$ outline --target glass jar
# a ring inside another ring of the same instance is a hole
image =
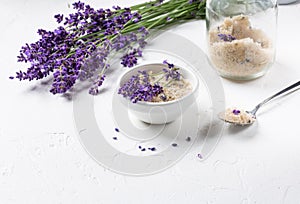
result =
[[[207,0],[206,7],[207,43],[208,41],[208,57],[211,64],[218,72],[223,77],[235,80],[250,80],[261,76],[265,74],[269,67],[271,67],[275,58],[275,47],[277,24],[277,17],[278,13],[276,0]]]

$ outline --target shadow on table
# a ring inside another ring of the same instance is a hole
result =
[[[61,94],[56,94],[63,98],[70,102],[78,95],[83,92],[83,91],[88,92],[93,83],[91,81],[87,80],[85,81],[80,81],[80,83],[76,83],[72,88],[65,93]],[[49,78],[42,80],[31,86],[27,91],[29,92],[33,92],[41,94],[45,94],[44,93],[52,95],[52,93],[50,93],[51,86],[53,82],[53,77],[49,77]],[[99,88],[99,94],[103,93],[109,90],[105,87],[100,87],[102,88]],[[108,74],[110,74],[114,71],[108,70],[110,71],[107,71]]]
[[[241,126],[229,124],[227,126],[226,135],[230,137],[230,136],[233,137],[237,138],[250,139],[256,136],[258,131],[259,123],[257,120],[256,122],[251,125],[245,126]]]

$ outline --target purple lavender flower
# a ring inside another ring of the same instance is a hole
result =
[[[156,151],[156,148],[155,147],[151,147],[147,149],[151,151]]]
[[[128,37],[124,35],[118,35],[114,42],[113,47],[116,51],[118,51],[124,48],[130,43]]]
[[[103,83],[105,79],[106,75],[102,74],[104,75],[98,76],[98,80],[95,82],[93,83],[97,84],[98,87],[100,87]]]
[[[135,90],[133,94],[130,98],[133,103],[135,103],[138,101],[151,101],[154,97],[163,92],[163,88],[157,84],[153,85],[152,85],[149,83],[145,84],[143,84],[139,85],[138,89]]]
[[[149,31],[143,26],[139,28],[138,31],[140,34],[141,32],[143,37],[144,37],[148,35],[149,33]]]
[[[174,64],[170,63],[166,60],[165,61],[164,59],[163,64],[169,65],[168,66],[170,69],[174,67]]]
[[[233,36],[229,34],[228,35],[226,34],[220,34],[222,33],[218,34],[218,37],[222,40],[226,42],[233,42],[231,41],[235,40],[237,39]]]
[[[142,56],[142,52],[141,49],[137,48],[139,49],[134,49],[130,52],[122,57],[122,59],[121,64],[125,67],[132,67],[137,64],[137,57],[141,57]]]
[[[148,83],[149,81],[149,77],[150,77],[148,73],[148,71],[144,70],[145,71],[141,71],[139,70],[138,72],[139,80],[143,82],[144,83]]]
[[[104,74],[99,76],[98,76],[96,81],[95,81],[93,86],[89,89],[89,93],[92,95],[97,95],[99,92],[99,87],[102,86],[102,85],[104,81],[106,76]]]
[[[239,115],[240,114],[240,110],[235,109],[231,112],[235,115]]]
[[[58,14],[54,16],[59,24],[60,23],[63,21],[63,15],[59,14]]]
[[[122,9],[118,6],[113,6],[113,9],[118,10]]]
[[[120,87],[118,93],[122,95],[123,97],[128,98],[134,103],[138,102],[139,101],[150,101],[156,96],[163,92],[163,87],[162,87],[158,84],[151,84],[149,81],[149,76],[147,72],[141,72],[136,75],[134,75],[129,79],[130,80]]]
[[[90,55],[90,56],[81,67],[79,74],[79,79],[82,81],[84,81],[88,79],[93,79],[91,80],[95,82],[100,79],[99,78],[97,73],[99,70],[103,72],[103,74],[105,70],[109,68],[109,64],[107,64],[107,57],[108,57],[111,46],[109,42],[106,42],[105,46],[104,46],[101,48],[99,48]]]
[[[82,80],[91,79],[94,81],[89,93],[97,95],[99,86],[101,86],[104,80],[104,75],[99,77],[95,77],[96,72],[107,69],[110,66],[107,63],[107,58],[112,49],[119,50],[129,46],[130,42],[136,42],[141,39],[133,33],[129,33],[126,38],[121,36],[111,41],[105,39],[101,40],[93,36],[95,33],[100,32],[107,36],[118,34],[125,24],[134,19],[141,19],[140,13],[133,12],[128,8],[123,10],[119,7],[114,7],[114,10],[106,9],[95,10],[81,1],[73,3],[73,7],[77,12],[73,13],[66,17],[62,15],[58,14],[54,16],[58,23],[63,22],[64,26],[60,26],[53,31],[47,31],[39,28],[38,33],[42,38],[35,43],[27,44],[22,47],[18,59],[19,62],[31,63],[31,65],[26,72],[20,71],[16,73],[16,77],[20,80],[26,80],[41,79],[52,73],[54,78],[52,86],[50,90],[53,94],[64,93],[72,88],[78,79]],[[141,49],[134,49],[128,56],[127,60],[124,64],[132,67],[136,62],[136,57],[141,56]],[[97,66],[91,69],[90,61],[97,61]]]
[[[163,63],[167,65],[168,65],[168,69],[164,68],[163,71],[164,73],[165,71],[166,80],[168,80],[170,78],[176,80],[180,80],[180,78],[181,74],[178,72],[178,68],[176,68],[175,69],[174,64],[168,63],[167,60],[164,60]]]
[[[125,67],[132,67],[137,64],[137,58],[135,54],[135,52],[131,52],[127,54],[122,57],[122,59],[121,64]]]
[[[98,86],[92,86],[89,90],[89,94],[94,95],[94,96],[98,94],[99,92]]]
[[[131,33],[127,34],[118,34],[116,38],[113,40],[112,44],[112,48],[116,50],[117,51],[128,48],[130,48],[132,44],[137,43],[138,43],[139,47],[132,50],[134,51],[131,52],[135,52],[140,53],[141,51],[140,47],[141,48],[144,48],[146,44],[145,39],[143,35],[144,34],[140,34],[143,36],[139,36],[138,34],[134,33]]]
[[[80,11],[80,10],[84,10],[84,8],[85,4],[82,2],[78,1],[78,2],[73,3],[73,8]]]

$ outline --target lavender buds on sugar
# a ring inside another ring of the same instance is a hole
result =
[[[152,70],[146,70],[140,71],[140,69],[136,75],[131,76],[131,78],[120,87],[118,93],[127,98],[134,103],[139,101],[158,102],[162,102],[174,100],[188,94],[186,93],[192,89],[189,82],[182,78],[178,68],[164,60],[164,64],[168,65],[160,71],[156,72]]]
[[[163,87],[158,84],[159,83],[154,83],[154,84],[150,82],[150,76],[148,71],[145,71],[141,72],[141,70],[138,74],[131,77],[128,82],[127,82],[119,89],[118,93],[129,99],[134,103],[138,101],[151,101],[154,97],[163,92]]]
[[[226,34],[220,34],[222,33],[218,34],[218,37],[221,38],[219,39],[224,41],[227,42],[233,42],[231,41],[235,40],[237,39],[233,36],[229,34],[228,35]]]
[[[73,3],[72,6],[75,12],[68,15],[58,14],[54,16],[59,26],[51,32],[44,29],[39,29],[37,33],[41,37],[37,42],[25,44],[21,49],[17,61],[31,64],[26,71],[19,70],[15,76],[8,77],[11,79],[28,80],[28,81],[37,80],[49,77],[53,80],[50,90],[51,94],[62,94],[71,90],[78,81],[86,81],[90,82],[90,88],[89,93],[95,95],[99,93],[99,87],[103,85],[104,81],[107,77],[106,71],[110,68],[109,60],[117,53],[121,53],[121,64],[125,67],[131,67],[137,64],[138,58],[142,56],[142,50],[147,44],[146,39],[149,35],[149,29],[162,29],[190,19],[200,18],[204,18],[205,1],[173,0],[164,2],[163,0],[157,0],[135,5],[128,8],[122,8],[116,5],[111,9],[95,9],[88,5],[80,1]],[[144,89],[150,89],[152,94],[161,92],[161,87],[154,85],[145,85]],[[175,73],[169,72],[169,78]],[[147,99],[152,96],[147,96]]]

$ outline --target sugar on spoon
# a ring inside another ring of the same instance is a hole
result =
[[[234,108],[229,108],[225,110],[225,111],[218,114],[219,118],[224,121],[235,125],[241,125],[241,126],[253,124],[256,120],[256,114],[260,107],[261,107],[273,99],[299,86],[300,86],[300,81],[299,81],[295,83],[282,90],[271,96],[266,99],[257,105],[256,105],[254,109],[250,111],[246,111]]]

